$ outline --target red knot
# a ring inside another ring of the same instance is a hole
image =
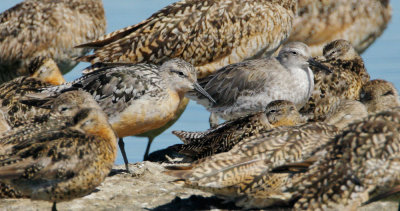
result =
[[[293,28],[288,41],[300,41],[306,43],[310,48],[312,56],[318,56],[322,55],[322,47],[333,40],[340,39],[345,39],[351,42],[358,53],[362,53],[366,49],[383,33],[391,19],[392,10],[388,0],[326,0],[322,1],[310,0],[298,0],[298,16],[294,19]]]
[[[141,137],[147,137],[148,139],[148,145],[147,145],[143,160],[148,160],[149,158],[149,153],[151,144],[155,138],[169,128],[178,120],[185,110],[188,103],[189,103],[189,99],[185,97],[186,98],[183,98],[178,106],[178,107],[173,118],[167,123],[163,126],[159,128],[151,130],[141,134],[136,135],[134,136]]]
[[[326,67],[315,61],[311,58],[307,45],[297,42],[285,44],[276,58],[269,58],[249,60],[227,66],[219,70],[214,74],[199,80],[199,84],[216,100],[216,104],[211,102],[196,93],[189,95],[190,98],[205,106],[207,110],[226,120],[235,119],[255,112],[262,111],[272,100],[287,100],[292,102],[296,105],[297,109],[301,108],[307,101],[311,95],[314,85],[313,73],[309,67],[311,65],[324,68],[330,71]]]
[[[254,57],[271,54],[289,35],[292,28],[292,22],[297,12],[297,0],[256,1],[250,0],[182,0],[165,7],[147,19],[135,25],[118,30],[102,37],[94,41],[77,47],[94,48],[94,54],[83,57],[79,60],[94,63],[99,62],[150,63],[161,64],[171,58],[180,58],[192,64],[196,67],[199,78],[203,78],[221,67]]]
[[[144,133],[148,131],[162,127],[175,117],[177,110],[187,91],[196,90],[212,101],[214,101],[197,82],[196,71],[192,65],[180,59],[171,59],[160,66],[142,63],[138,64],[125,64],[95,65],[96,70],[77,79],[73,82],[43,90],[45,96],[55,94],[73,89],[81,89],[90,93],[108,116],[111,125],[119,138],[119,145],[127,168],[128,170],[128,161],[125,153],[124,146],[123,137],[135,135]]]
[[[77,63],[72,58],[82,56],[89,50],[73,48],[77,45],[94,40],[105,33],[106,23],[102,1],[100,0],[60,0],[56,1],[48,0],[26,0],[0,14],[0,81],[4,82],[16,77],[29,74],[27,67],[33,58],[40,56],[53,58],[63,73],[65,73],[72,69]]]

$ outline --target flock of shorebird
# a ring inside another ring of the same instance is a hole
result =
[[[144,159],[150,159],[149,150],[152,140],[175,122],[186,107],[189,98],[205,106],[210,112],[210,129],[203,132],[173,131],[184,143],[168,147],[163,157],[167,174],[177,177],[176,183],[214,193],[218,197],[234,201],[237,206],[247,209],[283,206],[301,210],[334,209],[352,209],[377,200],[392,198],[400,193],[400,105],[397,91],[392,83],[382,80],[371,80],[360,55],[385,29],[391,17],[390,0],[334,0],[330,1],[300,0],[181,0],[162,9],[138,24],[104,35],[106,24],[102,0],[26,0],[0,14],[0,164],[0,198],[26,198],[50,201],[56,210],[56,203],[87,195],[103,182],[111,170],[116,158],[118,142],[128,173],[129,169],[123,138],[130,135],[150,137]],[[61,75],[74,67],[78,61],[92,62],[91,66],[83,70],[84,76],[67,83]],[[95,49],[91,55],[84,55],[91,49]],[[219,125],[219,117],[227,121]]]

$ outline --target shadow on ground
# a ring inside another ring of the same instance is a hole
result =
[[[170,203],[162,205],[150,210],[156,211],[163,210],[200,210],[221,209],[236,210],[241,209],[234,205],[234,203],[229,202],[227,203],[223,200],[216,197],[205,197],[197,195],[192,195],[191,197],[184,199],[179,198],[181,197],[177,197],[170,202]]]

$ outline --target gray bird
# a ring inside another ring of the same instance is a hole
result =
[[[203,105],[217,116],[226,120],[230,120],[263,110],[271,101],[278,100],[287,100],[293,102],[298,109],[302,107],[308,100],[314,87],[313,74],[309,67],[311,65],[320,67],[329,71],[329,69],[319,63],[314,61],[311,57],[308,46],[303,43],[297,42],[287,43],[280,51],[276,58],[268,58],[249,60],[239,63],[229,65],[219,70],[214,74],[199,80],[199,84],[215,99],[216,103],[211,102],[204,97],[196,93],[189,92],[188,97]],[[210,120],[213,126],[217,121],[212,118]]]
[[[113,129],[119,138],[119,145],[128,171],[128,160],[125,153],[124,146],[123,137],[141,134],[164,126],[175,117],[176,112],[178,112],[180,103],[184,98],[185,93],[190,90],[196,90],[201,93],[210,98],[210,101],[214,101],[201,87],[197,82],[196,71],[192,65],[180,59],[171,59],[160,66],[149,64],[101,64],[95,65],[90,68],[97,69],[70,83],[64,84],[59,86],[47,88],[41,93],[44,97],[55,96],[63,92],[75,89],[80,89],[89,92],[99,104],[106,114]]]

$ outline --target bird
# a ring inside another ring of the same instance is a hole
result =
[[[289,162],[303,161],[312,156],[327,144],[339,131],[336,127],[322,122],[314,122],[295,126],[285,126],[274,128],[268,131],[251,136],[243,140],[233,147],[230,151],[221,153],[198,160],[188,165],[173,165],[166,166],[167,171],[164,173],[179,178],[173,182],[177,184],[182,184],[186,187],[198,189],[212,193],[219,197],[229,201],[234,201],[236,205],[245,209],[262,208],[274,205],[285,205],[292,197],[292,193],[284,193],[280,189],[286,185],[289,174],[270,174],[269,171],[276,167]]]
[[[323,156],[325,147],[338,135],[347,128],[347,124],[362,120],[363,116],[348,114],[361,107],[359,103],[353,103],[347,102],[340,106],[347,108],[343,111],[338,109],[332,110],[331,116],[333,117],[335,125],[331,125],[325,122],[309,122],[294,126],[280,126],[245,138],[228,151],[200,159],[190,164],[170,165],[166,166],[167,170],[165,173],[179,178],[174,183],[182,184],[187,187],[199,189],[212,193],[222,198],[233,201],[238,206],[246,209],[261,208],[278,205],[283,206],[288,206],[292,200],[293,196],[293,192],[283,191],[287,188],[291,187],[293,180],[287,171],[293,168],[297,171],[302,171],[307,168]],[[299,161],[302,165],[297,164]]]
[[[216,101],[216,103],[211,102],[196,93],[188,93],[188,97],[196,101],[213,114],[226,120],[230,120],[245,116],[253,112],[262,111],[272,100],[287,100],[293,102],[298,110],[308,101],[314,86],[313,73],[309,67],[313,65],[326,69],[326,71],[331,71],[319,63],[314,61],[311,57],[307,45],[299,42],[292,42],[283,46],[277,57],[271,57],[260,59],[248,60],[238,63],[229,65],[220,69],[215,73],[203,79],[199,79],[199,83]],[[219,121],[211,119],[212,125],[217,125]]]
[[[8,132],[1,134],[0,143],[2,149],[7,148],[6,152],[0,154],[0,182],[7,184],[28,197],[32,200],[43,200],[53,202],[53,210],[56,210],[56,203],[58,202],[71,200],[75,198],[82,197],[90,193],[103,182],[106,177],[110,172],[116,158],[117,148],[117,143],[115,134],[108,122],[107,117],[101,110],[93,108],[84,108],[79,110],[76,114],[63,128],[56,125],[51,129],[33,124],[29,126],[17,128]]]
[[[13,136],[12,131],[22,132],[26,128],[29,134],[28,128],[38,127],[42,130],[52,130],[65,127],[70,121],[71,123],[73,117],[80,109],[87,108],[101,109],[100,107],[89,93],[82,91],[72,91],[63,93],[55,98],[42,99],[38,102],[34,99],[25,100],[21,99],[22,103],[29,105],[36,104],[31,107],[42,107],[44,112],[34,113],[37,115],[29,115],[30,118],[26,118],[18,122],[10,122],[9,129],[5,131],[1,131],[0,137],[2,133],[8,133],[9,136]],[[0,182],[0,198],[22,198],[27,196],[22,194],[20,191],[16,190],[9,185]],[[0,154],[5,154],[5,151],[9,149],[3,145]],[[14,139],[14,142],[8,141],[8,144],[17,144],[20,139]],[[25,111],[28,112],[36,111],[33,109]],[[4,119],[1,120],[3,123]]]
[[[356,0],[326,0],[322,1],[310,0],[298,0],[298,15],[293,22],[293,29],[287,42],[296,41],[304,42],[310,47],[310,51],[313,56],[318,56],[322,55],[321,48],[333,40],[340,39],[345,39],[351,42],[358,53],[363,53],[383,32],[391,19],[392,13],[392,9],[388,0],[366,0],[362,1]]]
[[[57,86],[41,89],[39,95],[50,96],[77,89],[86,91],[90,93],[107,115],[111,125],[119,139],[119,146],[124,159],[127,171],[129,171],[128,162],[124,147],[123,137],[141,134],[162,127],[175,117],[179,105],[184,98],[185,93],[190,90],[196,90],[208,97],[210,101],[214,101],[197,82],[196,70],[191,64],[180,59],[171,59],[159,66],[151,64],[140,63],[138,64],[98,64],[93,66],[96,70],[79,78],[72,82]]]
[[[74,48],[76,45],[96,39],[105,33],[106,27],[106,22],[102,0],[60,0],[56,1],[48,0],[25,0],[0,14],[0,82],[2,83],[19,76],[29,75],[28,67],[32,60],[38,56],[48,57],[53,59],[64,74],[69,71],[78,63],[72,58],[82,56],[89,50]]]
[[[367,108],[369,113],[374,113],[390,109],[396,107],[400,106],[399,98],[398,96],[398,92],[394,85],[390,82],[380,79],[376,79],[368,82],[361,88],[360,95],[360,100]]]
[[[399,172],[400,164],[399,160],[400,156],[400,109],[398,107],[394,109],[372,114],[363,121],[352,124],[340,135],[327,145],[325,156],[310,167],[307,172],[300,176],[300,179],[292,185],[294,194],[295,209],[302,210],[310,210],[334,208],[344,210],[354,210],[358,207],[366,203],[383,198],[388,197],[399,192],[398,187],[400,184],[400,176]]]
[[[32,74],[29,75],[34,78],[37,78],[46,83],[48,83],[52,85],[60,85],[66,82],[60,70],[55,62],[52,58],[39,56],[34,58],[31,62],[28,67],[28,71]]]
[[[362,103],[359,101],[355,100],[341,99],[337,99],[339,100],[335,100],[335,104],[330,106],[330,110],[327,113],[324,122],[328,124],[333,125],[339,128],[339,129],[343,129],[350,124],[356,121],[358,121],[368,116],[368,112],[366,106]]]
[[[186,98],[183,98],[178,106],[178,109],[176,110],[174,118],[173,118],[167,123],[163,126],[159,128],[151,130],[141,134],[135,135],[137,137],[147,137],[148,139],[148,144],[145,151],[143,161],[149,160],[149,153],[151,144],[155,138],[169,128],[178,120],[185,110],[189,101],[189,99],[185,97]]]
[[[9,129],[20,123],[32,118],[37,115],[44,114],[47,110],[21,103],[20,104],[20,99],[30,93],[37,91],[38,88],[42,88],[53,85],[60,85],[65,81],[62,75],[52,59],[45,57],[35,57],[29,65],[30,76],[21,76],[5,83],[0,84],[0,133]]]
[[[277,100],[268,104],[264,111],[234,120],[228,121],[214,128],[212,128],[204,132],[196,132],[174,131],[172,133],[180,138],[185,143],[168,147],[176,150],[177,152],[193,159],[194,160],[213,155],[219,153],[228,151],[238,143],[243,140],[249,137],[280,126],[287,126],[296,125],[302,123],[301,117],[293,103],[289,101],[281,100]]]
[[[103,36],[97,40],[80,45],[77,47],[94,49],[93,55],[79,57],[80,61],[95,63],[99,62],[112,63],[149,63],[160,64],[172,58],[180,58],[196,66],[198,77],[202,78],[229,64],[240,62],[245,59],[272,54],[289,35],[292,28],[292,22],[297,12],[297,0],[260,1],[246,0],[181,0],[163,8],[138,24],[126,27]]]
[[[301,108],[300,113],[307,116],[312,120],[317,121],[324,121],[324,119],[331,106],[335,104],[334,100],[341,99],[359,100],[359,94],[362,86],[369,81],[370,77],[365,67],[363,60],[348,41],[340,39],[328,43],[323,49],[323,56],[315,59],[326,66],[334,72],[328,74],[323,70],[316,67],[312,67],[314,78],[314,89],[308,102]]]

